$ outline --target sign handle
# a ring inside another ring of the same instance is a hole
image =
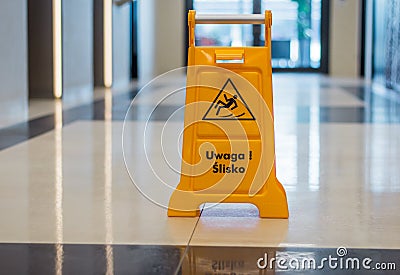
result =
[[[265,46],[269,48],[270,33],[270,29],[272,25],[272,11],[266,10],[264,15],[260,14],[197,14],[196,16],[196,11],[190,10],[188,15],[189,35],[189,46],[194,46],[195,42],[195,25],[198,24],[265,24]]]

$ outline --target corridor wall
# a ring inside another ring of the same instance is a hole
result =
[[[26,0],[2,0],[0,3],[0,84],[0,128],[10,125],[23,120],[27,114],[28,79],[27,74],[27,4]]]

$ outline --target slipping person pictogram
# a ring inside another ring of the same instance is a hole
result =
[[[215,106],[215,108],[218,108],[216,115],[218,116],[222,108],[223,109],[228,109],[233,110],[238,107],[238,105],[236,101],[237,97],[235,94],[232,98],[228,98],[226,94],[224,94],[225,102],[224,102],[221,100],[219,100]],[[224,116],[224,117],[231,116],[233,115],[231,114],[226,115],[228,116]],[[238,116],[237,117],[244,115],[244,113]],[[232,106],[233,105],[235,106]]]
[[[234,84],[230,78],[225,82],[225,83],[214,100],[204,116],[202,120],[255,120],[255,118]]]

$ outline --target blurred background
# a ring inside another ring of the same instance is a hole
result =
[[[399,90],[400,77],[399,68],[399,25],[400,1],[376,0],[187,0],[139,0],[135,1],[121,0],[3,0],[0,4],[0,83],[0,128],[28,118],[31,100],[62,98],[65,103],[93,99],[97,88],[126,88],[134,82],[143,83],[166,71],[186,65],[187,37],[187,10],[194,9],[199,13],[227,13],[240,14],[263,13],[265,9],[273,10],[272,55],[272,64],[275,71],[303,73],[312,72],[338,77],[361,79],[379,84],[393,90]],[[258,25],[201,25],[196,28],[196,45],[258,46],[263,44],[264,38],[263,27]]]

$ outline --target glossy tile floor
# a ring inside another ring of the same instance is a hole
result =
[[[66,108],[61,101],[31,102],[32,116],[26,121],[0,130],[0,269],[7,274],[35,273],[40,274],[79,274],[88,273],[105,274],[271,274],[285,270],[278,267],[262,270],[257,265],[257,260],[265,255],[297,260],[333,256],[338,257],[337,247],[347,248],[347,256],[373,259],[374,263],[394,263],[400,269],[400,96],[377,85],[366,85],[361,81],[339,80],[317,75],[299,74],[275,74],[274,81],[277,175],[287,191],[290,214],[289,220],[258,219],[258,209],[251,205],[223,204],[202,210],[200,218],[167,218],[166,209],[157,204],[167,204],[172,190],[159,183],[164,180],[174,188],[180,176],[168,167],[179,167],[180,162],[176,135],[183,127],[182,107],[184,100],[182,92],[155,109],[148,124],[142,116],[154,105],[157,91],[132,106],[123,131],[123,120],[132,99],[138,97],[135,89],[125,92],[97,91],[94,101]],[[324,267],[323,271],[342,274],[356,271]],[[185,78],[176,76],[171,82],[183,84]],[[139,191],[130,178],[144,184]],[[142,144],[147,144],[147,160]],[[164,138],[163,151],[159,138]],[[152,173],[148,160],[157,174]],[[166,154],[170,163],[163,161]],[[151,197],[152,201],[145,197],[142,192]]]

